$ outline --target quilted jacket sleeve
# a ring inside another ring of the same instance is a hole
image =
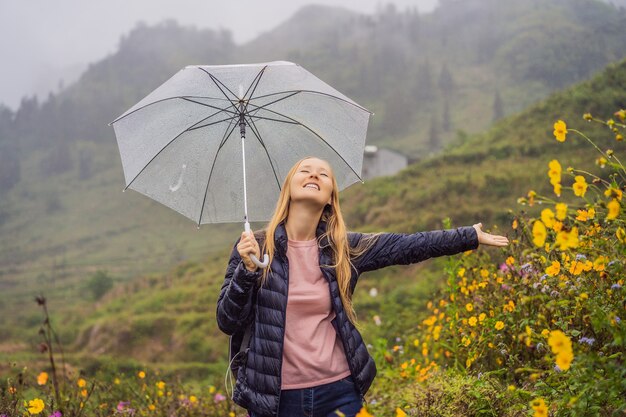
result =
[[[479,244],[476,230],[472,225],[455,229],[420,232],[413,234],[382,233],[378,235],[373,246],[362,255],[353,261],[355,267],[359,273],[382,268],[387,266],[400,264],[404,265],[419,262],[430,258],[454,254],[477,248]],[[363,235],[356,234],[356,243],[360,241]]]
[[[252,299],[256,284],[261,276],[260,270],[253,272],[249,272],[246,268],[236,248],[236,244],[231,254],[225,276],[217,303],[217,311],[216,315],[218,326],[222,331],[228,335],[232,335],[236,330],[240,329],[252,310]]]

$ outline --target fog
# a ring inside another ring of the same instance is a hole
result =
[[[0,50],[2,64],[0,68],[0,103],[14,109],[18,107],[22,97],[35,95],[44,100],[49,91],[56,91],[78,78],[87,65],[115,52],[121,35],[129,32],[140,20],[150,25],[172,18],[183,25],[192,25],[198,28],[225,29],[230,30],[236,43],[244,43],[275,27],[302,7],[311,3],[339,6],[356,11],[370,14],[389,3],[393,3],[401,10],[410,7],[417,7],[420,12],[429,12],[436,6],[437,0],[397,0],[386,2],[378,0],[348,0],[339,2],[331,0],[292,0],[288,2],[277,0],[266,0],[262,2],[251,0],[226,1],[182,0],[175,2],[164,0],[113,0],[96,2],[76,0],[28,0],[24,1],[0,0]]]

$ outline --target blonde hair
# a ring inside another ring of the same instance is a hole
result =
[[[331,168],[331,176],[333,187],[330,204],[326,206],[320,220],[327,223],[326,231],[317,241],[327,237],[332,250],[334,265],[327,265],[335,269],[341,300],[349,320],[356,326],[357,319],[352,302],[352,295],[350,291],[351,271],[352,266],[351,259],[362,255],[374,242],[375,235],[371,235],[366,238],[355,248],[351,248],[348,241],[346,226],[341,212],[338,194],[339,189],[334,175]],[[290,184],[299,166],[303,161],[315,157],[306,157],[295,163],[288,173],[284,181],[273,216],[266,227],[262,253],[268,253],[270,266],[263,271],[261,286],[265,285],[270,271],[275,249],[275,231],[279,224],[287,219],[291,200],[290,189]]]

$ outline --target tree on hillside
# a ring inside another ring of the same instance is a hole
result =
[[[4,191],[11,189],[20,179],[20,167],[19,148],[13,132],[13,112],[8,108],[0,104],[0,194]]]
[[[450,118],[450,114],[449,101],[446,99],[444,99],[443,109],[442,116],[442,128],[444,132],[448,132],[451,130],[452,126]]]
[[[42,160],[39,169],[43,177],[60,174],[70,170],[73,166],[73,161],[69,144],[66,142],[59,142],[55,144],[50,144],[51,147],[46,155]]]
[[[94,300],[98,300],[102,298],[113,286],[114,282],[112,277],[110,277],[106,271],[100,270],[93,274],[90,278],[87,283],[87,287],[91,294]]]
[[[447,64],[444,63],[439,76],[438,83],[438,88],[442,91],[443,95],[447,98],[451,97],[452,93],[453,93],[456,86],[453,78],[448,68]]]
[[[498,89],[497,91],[496,89],[493,105],[493,119],[492,117],[493,122],[495,122],[503,117],[504,117],[504,113],[503,102]]]
[[[415,82],[414,95],[416,100],[421,101],[428,103],[432,101],[435,97],[435,93],[434,88],[430,63],[426,59],[419,67],[417,72],[417,76]]]
[[[429,131],[428,142],[429,150],[433,153],[435,153],[441,149],[441,143],[438,126],[437,120],[434,114],[431,119]]]
[[[381,128],[384,135],[397,136],[406,134],[413,123],[415,119],[416,111],[410,96],[408,92],[399,85],[385,100],[384,105],[385,110]]]

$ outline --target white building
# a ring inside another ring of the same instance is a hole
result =
[[[388,149],[380,148],[376,146],[365,146],[364,157],[362,171],[362,179],[365,180],[377,177],[394,175],[408,165],[408,159],[406,156],[394,151]]]

